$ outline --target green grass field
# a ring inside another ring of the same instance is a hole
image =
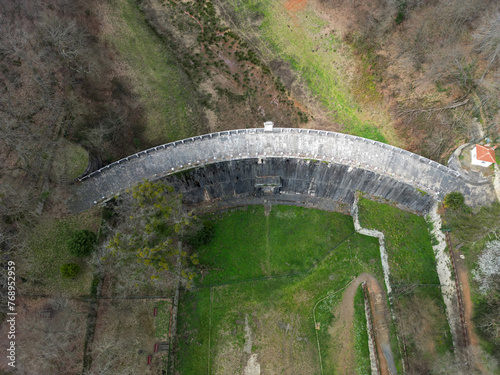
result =
[[[104,38],[117,48],[119,57],[124,63],[125,73],[130,78],[144,108],[147,118],[147,125],[143,137],[151,144],[159,144],[195,135],[200,132],[201,116],[195,100],[196,92],[189,79],[178,63],[175,56],[167,47],[164,42],[147,24],[135,0],[116,0],[111,2],[108,11],[111,17],[109,26],[104,31]]]
[[[386,240],[392,284],[416,282],[423,284],[439,284],[439,279],[436,270],[434,253],[431,244],[431,239],[424,218],[396,208],[386,204],[382,204],[366,199],[361,199],[359,205],[359,212],[360,222],[363,227],[380,230],[384,233]]]
[[[312,310],[316,302],[326,297],[316,309],[316,319],[320,324],[319,338],[325,374],[337,373],[338,363],[332,360],[335,341],[329,333],[329,328],[335,320],[332,311],[342,298],[342,293],[327,297],[347,284],[363,271],[383,280],[377,239],[353,233],[352,218],[341,214],[287,206],[273,206],[269,216],[265,216],[263,206],[251,206],[244,209],[210,215],[215,222],[215,236],[210,245],[200,250],[200,259],[215,259],[211,267],[215,269],[197,283],[198,287],[182,296],[179,309],[178,334],[180,341],[178,368],[180,374],[242,373],[251,354],[257,354],[259,363],[269,371],[278,373],[286,368],[294,368],[295,373],[320,374],[319,359]],[[248,330],[251,331],[252,345],[249,345]],[[367,354],[356,350],[357,356]],[[302,273],[293,276],[289,272]],[[359,364],[367,359],[359,359]]]
[[[371,120],[367,120],[370,116],[365,113],[362,105],[356,101],[357,97],[379,98],[372,78],[365,73],[362,77],[365,83],[362,94],[360,86],[350,87],[349,78],[346,74],[352,66],[356,66],[356,61],[349,48],[338,35],[328,31],[328,23],[322,19],[309,7],[292,15],[286,10],[282,2],[268,2],[260,0],[231,0],[219,5],[231,8],[238,18],[238,30],[246,35],[246,40],[260,40],[256,46],[263,54],[266,60],[270,61],[278,57],[290,63],[293,69],[304,80],[311,95],[317,98],[327,110],[332,120],[343,124],[346,132],[386,143],[386,138],[382,130],[383,124],[376,124]],[[255,20],[262,20],[257,31]]]
[[[76,144],[63,140],[62,141],[55,151],[53,162],[52,172],[55,176],[54,177],[58,179],[64,179],[70,180],[79,177],[85,170],[89,161],[88,151]]]
[[[198,249],[201,264],[207,265],[210,271],[203,279],[202,285],[216,284],[229,281],[305,272],[324,257],[333,246],[339,243],[355,232],[351,217],[335,213],[331,213],[290,206],[274,206],[269,216],[264,216],[264,206],[252,206],[245,210],[237,210],[224,214],[218,213],[210,215],[210,219],[216,221],[215,236],[209,245]]]

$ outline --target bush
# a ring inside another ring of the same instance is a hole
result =
[[[68,242],[68,250],[71,254],[79,257],[88,255],[92,250],[97,240],[96,234],[88,230],[81,230],[73,233],[71,237]]]
[[[405,0],[402,1],[400,0],[398,4],[398,10],[395,21],[397,25],[401,24],[404,21],[406,13],[407,3]]]
[[[115,215],[115,213],[113,209],[108,207],[104,207],[102,212],[102,216],[103,220],[107,221],[109,222]]]
[[[448,194],[447,194],[444,199],[444,204],[445,208],[448,208],[453,210],[457,210],[464,207],[465,203],[464,202],[464,197],[462,193],[458,192],[452,192]]]
[[[97,289],[100,281],[100,277],[95,275],[92,282],[90,289],[90,294],[94,296],[97,295]]]
[[[72,263],[68,263],[61,266],[61,272],[63,277],[66,278],[73,278],[78,274],[80,270],[80,266],[78,264]]]

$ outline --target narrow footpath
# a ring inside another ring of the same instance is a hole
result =
[[[348,375],[356,373],[354,350],[353,319],[354,315],[354,297],[359,286],[366,281],[369,293],[370,305],[372,313],[374,333],[376,331],[375,342],[376,351],[380,364],[380,371],[381,375],[395,375],[397,372],[390,344],[390,313],[384,288],[371,274],[363,273],[356,278],[346,289],[343,293],[342,301],[335,310],[334,314],[337,318],[334,324],[329,329],[330,336],[339,338],[339,350],[334,355],[338,358],[337,363],[342,363],[343,367],[339,369],[341,375]],[[372,363],[372,374],[377,367]]]

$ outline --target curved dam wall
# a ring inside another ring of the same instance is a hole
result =
[[[184,193],[186,201],[193,204],[223,198],[266,195],[294,197],[303,195],[350,203],[356,190],[397,202],[415,211],[427,212],[432,199],[440,200],[450,191],[461,191],[470,205],[489,204],[494,200],[494,192],[491,183],[475,184],[467,180],[457,172],[426,158],[392,146],[359,137],[331,132],[302,129],[276,128],[269,131],[262,129],[248,129],[227,131],[190,138],[149,149],[111,164],[81,179],[74,188],[74,196],[68,205],[73,212],[83,211],[100,202],[105,201],[145,179],[153,180],[177,174],[167,179]],[[182,178],[178,178],[179,172],[189,170]],[[270,183],[265,182],[266,176],[271,178]]]
[[[420,192],[408,184],[359,168],[353,169],[345,165],[309,160],[286,158],[267,158],[265,159],[247,159],[216,163],[167,176],[164,180],[183,194],[183,201],[191,206],[201,203],[212,203],[219,207],[266,202],[285,204],[294,204],[331,210],[341,210],[339,206],[351,207],[356,190],[397,202],[409,210],[425,213],[431,208],[433,201],[431,195]]]

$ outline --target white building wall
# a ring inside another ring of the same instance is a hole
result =
[[[494,163],[490,162],[482,161],[477,159],[477,151],[476,147],[474,147],[471,152],[471,164],[474,165],[485,167],[489,167],[489,166]]]

